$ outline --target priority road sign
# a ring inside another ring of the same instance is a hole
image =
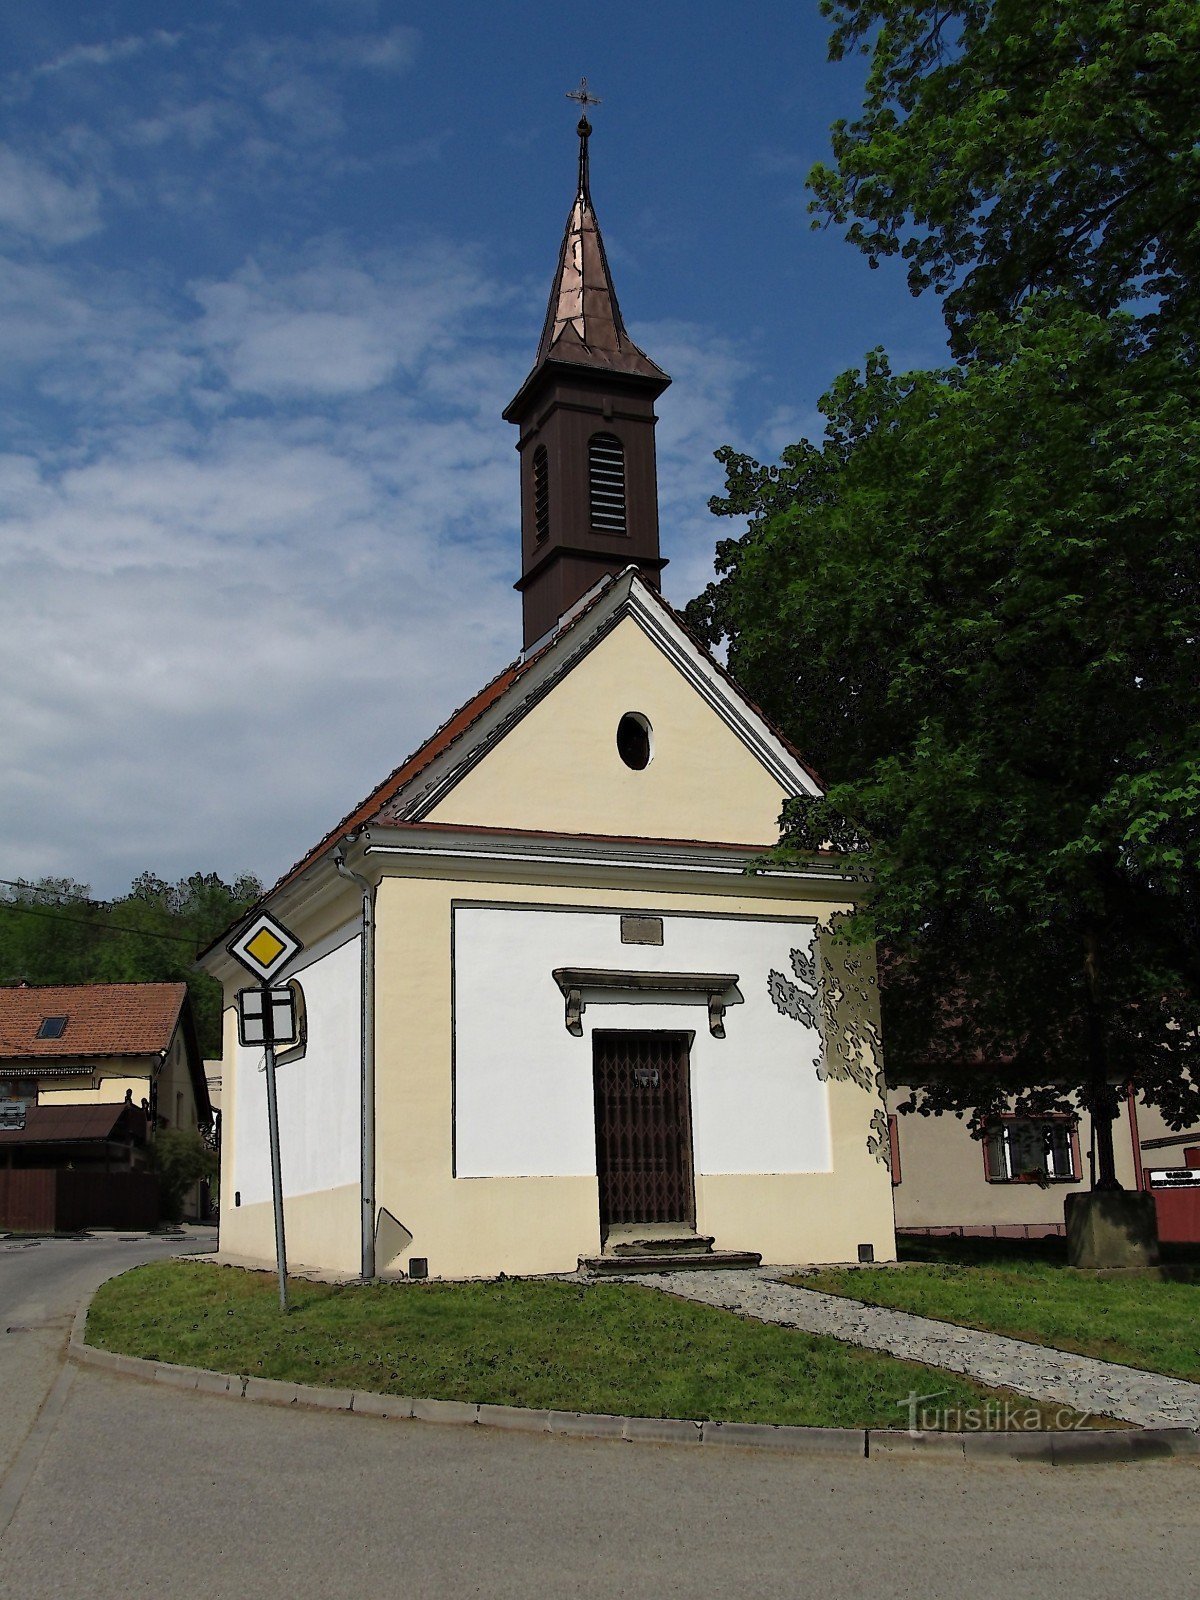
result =
[[[228,952],[262,983],[267,984],[303,947],[300,941],[269,913],[262,912],[227,946]]]
[[[275,1045],[294,1043],[296,1026],[294,993],[289,986],[271,987],[271,982],[303,947],[300,941],[269,913],[260,912],[227,947],[228,952],[260,981],[259,990],[241,990],[238,996],[239,1041],[244,1046],[262,1045],[267,1094],[273,1204],[280,1303],[282,1312],[288,1311],[286,1249],[276,1076]]]

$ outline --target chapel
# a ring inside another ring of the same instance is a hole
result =
[[[893,1260],[895,1241],[873,951],[848,946],[835,935],[862,888],[832,851],[797,869],[747,870],[775,842],[785,801],[821,792],[817,777],[662,598],[654,407],[671,380],[625,329],[591,195],[590,125],[580,119],[577,179],[534,362],[503,415],[518,431],[522,635],[519,654],[282,877],[261,902],[303,945],[285,974],[298,997],[299,1035],[279,1056],[278,1099],[288,1252],[292,1264],[350,1273],[442,1277],[647,1269],[679,1261],[699,1265]],[[269,1262],[274,1241],[262,1053],[239,1046],[234,1004],[245,977],[220,941],[200,959],[224,983],[226,1012],[220,1250],[228,1261]]]

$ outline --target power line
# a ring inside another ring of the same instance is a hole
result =
[[[0,901],[0,912],[11,911],[21,914],[39,916],[62,922],[71,922],[91,929],[95,932],[124,935],[186,943],[194,950],[196,946],[195,936],[168,933],[145,929],[138,929],[80,918],[43,908],[27,906],[7,901]]]
[[[20,880],[0,879],[0,885],[17,889],[24,892],[51,896],[59,900],[85,905],[98,912],[109,913],[119,904],[128,904],[139,897],[132,895],[121,901],[98,900],[86,895]],[[184,936],[125,928],[116,924],[114,931],[136,933],[142,936],[175,939],[195,943],[202,937],[202,932]],[[0,898],[0,910],[6,907],[32,914],[53,915],[57,913],[21,905],[19,901]],[[190,925],[190,919],[168,911],[163,912],[185,926]],[[64,920],[81,921],[67,916]]]

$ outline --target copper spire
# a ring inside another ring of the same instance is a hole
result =
[[[665,562],[659,550],[654,404],[671,379],[632,342],[623,324],[591,198],[589,163],[591,127],[585,111],[599,102],[588,92],[586,80],[569,96],[580,103],[578,183],[564,233],[535,364],[503,415],[520,428],[522,574],[516,586],[521,593],[525,647],[530,650],[602,576],[636,565],[653,586]]]
[[[579,155],[578,197],[590,206],[589,160],[588,143],[593,129],[584,114],[576,127],[580,142]]]
[[[599,367],[665,380],[666,374],[630,340],[623,323],[591,197],[589,147],[592,128],[584,114],[578,122],[579,151],[577,192],[568,219],[535,363],[535,370],[547,361]],[[585,106],[601,103],[588,92],[585,78],[579,90],[568,94]]]

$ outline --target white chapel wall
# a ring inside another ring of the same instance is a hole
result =
[[[314,1192],[359,1182],[361,993],[360,945],[357,922],[312,946],[286,974],[299,980],[305,995],[308,1036],[303,1058],[286,1062],[277,1068],[282,1173],[285,1196]],[[233,1119],[234,1171],[225,1194],[240,1193],[242,1207],[270,1200],[271,1188],[263,1051],[238,1048],[233,1080],[236,1099]]]
[[[832,1166],[827,1090],[815,1071],[820,1042],[815,1030],[776,1010],[767,987],[771,971],[792,972],[791,951],[811,949],[815,925],[807,921],[667,914],[662,946],[621,943],[621,912],[458,905],[454,915],[454,1078],[455,1172],[458,1177],[585,1176],[596,1174],[591,1034],[597,1029],[665,1029],[694,1032],[690,1068],[695,1169],[698,1175],[828,1172]],[[636,971],[737,973],[738,995],[725,1014],[726,1038],[711,1036],[705,997],[621,994],[608,999],[588,990],[582,1038],[567,1033],[563,996],[551,973],[564,965]]]

